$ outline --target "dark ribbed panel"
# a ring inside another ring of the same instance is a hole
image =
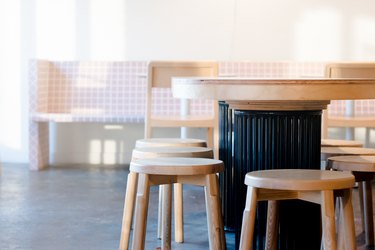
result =
[[[224,102],[219,102],[219,135],[220,133],[219,142],[219,159],[223,161],[225,165],[225,171],[219,175],[220,190],[222,203],[222,207],[225,230],[228,231],[234,231],[235,223],[234,219],[233,194],[233,168],[232,145],[232,138],[233,126],[232,111],[229,107],[229,105]]]
[[[244,177],[246,173],[254,170],[295,168],[320,169],[320,144],[321,122],[321,111],[245,111],[235,110],[234,115],[234,155],[233,190],[235,213],[236,248],[238,248],[243,211],[246,197],[246,187],[244,183]],[[320,209],[318,205],[300,201],[282,201],[280,208],[280,223],[279,248],[284,250],[319,249],[320,245]],[[255,229],[255,239],[253,249],[264,249],[267,206],[266,202],[260,202],[258,208]]]

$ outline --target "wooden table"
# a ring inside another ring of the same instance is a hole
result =
[[[211,99],[220,101],[220,117],[219,154],[227,166],[220,180],[224,214],[224,222],[227,229],[234,229],[236,236],[236,249],[239,245],[239,238],[246,191],[244,183],[244,177],[247,172],[255,170],[289,168],[320,169],[321,113],[327,106],[331,100],[350,99],[368,99],[375,98],[375,79],[336,79],[300,78],[292,79],[258,78],[173,78],[172,90],[174,97],[180,98],[205,99]],[[280,213],[280,249],[320,249],[320,218],[319,207],[303,202],[289,201],[282,204]],[[266,204],[260,204],[257,214],[254,249],[264,249],[266,218]]]

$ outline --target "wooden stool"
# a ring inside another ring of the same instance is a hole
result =
[[[170,249],[171,245],[171,241],[170,237],[171,231],[171,184],[176,183],[180,183],[196,185],[205,187],[207,218],[210,250],[225,249],[225,239],[223,226],[217,173],[224,171],[224,166],[223,162],[219,160],[200,158],[189,158],[169,157],[167,158],[157,158],[143,159],[132,161],[130,165],[130,173],[132,176],[139,174],[139,178],[138,189],[136,189],[136,182],[134,178],[130,178],[126,194],[127,199],[134,199],[136,190],[137,190],[135,223],[133,235],[133,250],[144,249],[146,230],[150,186],[155,185],[165,185],[163,200],[163,234],[162,249]],[[126,199],[124,213],[129,212],[127,208],[134,200],[128,200]],[[128,245],[123,245],[121,241],[120,249],[127,249]]]
[[[364,208],[361,210],[363,221],[363,229],[365,233],[366,247],[374,246],[374,227],[373,218],[372,195],[372,188],[371,181],[375,179],[375,156],[338,156],[336,157],[332,157],[328,159],[328,166],[335,170],[346,171],[352,172],[355,177],[355,181],[362,187],[362,200],[363,202],[361,207]]]
[[[135,148],[166,147],[207,147],[207,142],[201,139],[187,138],[147,138],[145,139],[140,139],[136,141]],[[174,204],[178,206],[174,206],[175,214],[175,241],[181,243],[184,241],[183,230],[183,211],[179,209],[183,207],[183,188],[181,184],[174,184]],[[158,224],[157,237],[161,239],[162,232],[161,216],[162,218],[162,185],[159,192]],[[169,154],[167,155],[153,155],[156,157],[171,157],[175,156],[182,157],[191,157],[187,155],[175,155]],[[197,155],[193,157],[212,158],[212,156],[207,157],[205,156],[197,156]],[[137,158],[147,158],[142,156],[141,156]]]
[[[256,171],[246,174],[245,183],[247,186],[247,195],[245,208],[243,216],[240,249],[252,249],[256,207],[257,201],[268,200],[268,211],[266,245],[270,249],[276,249],[277,239],[277,209],[279,200],[294,199],[303,200],[316,203],[321,205],[324,240],[324,250],[336,249],[334,197],[339,195],[343,202],[343,210],[345,230],[345,236],[347,249],[355,249],[355,234],[353,213],[353,209],[351,201],[351,189],[354,184],[354,176],[349,173],[332,171],[304,169],[279,169],[277,170],[270,170]]]
[[[361,142],[352,140],[348,140],[330,139],[322,139],[321,142],[321,147],[363,147],[363,145]]]
[[[132,158],[135,160],[138,159],[154,158],[159,157],[182,157],[209,158],[213,159],[213,151],[211,148],[199,147],[145,147],[141,148],[137,148],[133,150]],[[183,189],[182,184],[178,183],[173,185],[174,191],[174,206],[175,238],[175,242],[181,243],[184,241],[183,216]],[[163,186],[162,185],[159,194],[158,234],[158,238],[162,238],[162,199],[163,201],[162,194],[163,194],[162,190]]]

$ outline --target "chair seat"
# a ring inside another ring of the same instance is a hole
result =
[[[321,147],[321,157],[322,159],[326,159],[333,156],[352,155],[375,155],[375,149],[373,148],[350,147]]]
[[[184,127],[182,126],[191,127],[212,127],[216,126],[214,118],[212,115],[188,115],[184,117],[178,116],[153,116],[151,121],[150,122],[152,126],[157,127]]]
[[[344,171],[348,171],[369,172],[375,172],[375,156],[370,156],[364,155],[362,156],[340,156],[332,157],[328,159],[329,165],[332,169],[337,170]]]
[[[141,159],[133,161],[130,165],[130,171],[138,173],[168,175],[203,175],[212,174],[224,171],[224,166],[222,161],[218,160],[202,158],[182,158],[178,157],[174,158],[168,157],[162,157],[158,158]]]
[[[357,141],[349,140],[331,139],[322,139],[321,142],[321,146],[324,147],[363,147],[363,145],[361,142]]]
[[[142,148],[135,148],[132,153],[133,160],[134,159],[154,158],[159,157],[187,157],[192,158],[190,157],[203,158],[213,158],[213,152],[211,148],[203,147],[144,147]]]
[[[354,183],[354,178],[352,174],[344,172],[327,171],[307,169],[279,169],[275,170],[268,170],[256,171],[246,174],[245,180],[245,184],[251,186],[259,188],[270,189],[305,191],[343,189],[353,187]]]
[[[136,145],[135,146],[136,148],[149,147],[205,147],[208,145],[207,144],[205,140],[188,138],[187,139],[179,138],[149,138],[147,139],[140,139],[136,141]]]

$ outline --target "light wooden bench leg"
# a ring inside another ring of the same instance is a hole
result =
[[[239,249],[244,250],[248,250],[252,249],[253,240],[254,226],[256,213],[257,195],[257,189],[250,186],[248,186],[247,190],[247,194],[245,208],[243,214],[242,226],[240,240],[240,245]]]
[[[372,190],[371,181],[364,181],[363,184],[363,188],[364,206],[364,210],[365,230],[366,246],[373,246],[374,244],[374,233],[373,216],[372,195]]]
[[[222,249],[222,250],[226,249],[226,243],[225,239],[223,222],[221,208],[220,196],[219,191],[218,178],[216,174],[211,174],[206,176],[206,185],[205,189],[206,199],[206,209],[208,225],[209,241],[210,246],[210,250],[217,250]]]
[[[163,230],[162,239],[162,244],[161,249],[166,250],[172,249],[171,248],[171,223],[172,203],[172,185],[170,184],[166,184],[168,185],[164,185],[163,192],[163,203],[162,212],[163,210],[162,217],[163,218],[162,225]]]
[[[121,234],[120,245],[120,250],[127,250],[129,246],[129,241],[132,221],[135,201],[136,195],[136,190],[137,184],[138,174],[133,172],[128,173],[127,184],[125,199],[123,217]]]
[[[334,198],[333,191],[331,190],[324,190],[326,191],[321,191],[322,197],[321,208],[323,232],[324,232],[324,249],[327,250],[335,250],[337,249],[336,238],[335,217],[334,204]]]
[[[29,166],[30,170],[39,170],[43,169],[47,167],[49,163],[49,122],[38,122],[30,121],[29,128]]]
[[[145,246],[146,231],[147,221],[147,217],[149,198],[150,187],[149,178],[148,174],[140,174],[139,176],[137,192],[136,203],[135,225],[133,234],[132,249],[137,250],[143,250]]]
[[[180,243],[184,242],[184,231],[183,224],[184,226],[183,213],[183,185],[179,183],[175,183],[174,186],[174,212],[175,232],[175,242]]]
[[[267,216],[267,220],[266,239],[265,248],[268,250],[276,250],[277,248],[278,227],[278,218],[279,202],[275,200],[269,200],[268,203]]]
[[[345,249],[349,250],[353,250],[356,249],[355,227],[354,222],[354,214],[353,210],[351,193],[351,189],[345,189],[347,190],[343,190],[344,194],[342,198],[341,207],[342,205],[342,219],[343,219],[341,224],[343,225],[345,236]]]

